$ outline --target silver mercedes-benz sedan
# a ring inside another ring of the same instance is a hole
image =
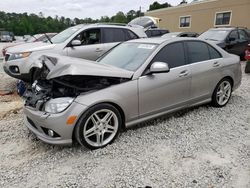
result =
[[[168,39],[160,38],[134,40],[120,44],[95,62],[52,54],[46,54],[39,58],[36,63],[40,64],[39,77],[27,91],[24,96],[26,100],[24,110],[27,126],[38,138],[47,143],[54,144],[71,144],[74,140],[91,149],[101,148],[113,142],[122,129],[165,114],[192,106],[209,103],[216,107],[222,107],[227,104],[233,91],[240,85],[242,75],[239,57],[226,52],[219,47],[203,40],[191,38],[177,38]]]

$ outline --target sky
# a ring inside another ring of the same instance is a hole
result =
[[[25,12],[37,14],[42,11],[45,16],[50,16],[55,17],[55,15],[67,17],[72,18],[84,18],[89,17],[94,19],[99,18],[102,16],[111,16],[115,15],[118,11],[122,11],[126,13],[130,10],[138,10],[141,5],[143,13],[149,9],[149,5],[153,3],[153,2],[157,0],[0,0],[0,11],[8,12],[23,13]],[[163,3],[167,2],[174,6],[174,5],[180,4],[181,0],[158,0],[159,3]],[[191,0],[187,1],[190,2]]]

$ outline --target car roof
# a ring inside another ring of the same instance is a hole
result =
[[[221,27],[217,28],[212,28],[208,30],[222,31],[220,30],[226,31],[230,31],[236,29],[236,27]]]
[[[103,27],[118,28],[144,28],[141,26],[136,26],[134,25],[132,26],[124,24],[114,23],[95,23],[91,24],[80,24],[75,26],[71,26],[74,27],[89,28],[94,27]]]
[[[141,43],[157,44],[159,44],[159,45],[164,43],[167,42],[183,41],[191,40],[204,41],[204,40],[199,39],[195,38],[185,37],[180,37],[168,38],[158,37],[154,37],[152,38],[144,38],[138,39],[127,41],[127,43],[134,43],[132,42]]]

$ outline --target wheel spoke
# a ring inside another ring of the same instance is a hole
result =
[[[97,128],[93,127],[91,128],[85,132],[85,137],[87,137],[87,138],[92,136],[96,134],[96,129]]]
[[[104,137],[104,133],[100,133],[96,134],[96,141],[99,146],[101,146],[103,143]]]
[[[108,123],[111,119],[113,117],[113,113],[112,112],[108,112],[104,117],[102,120],[104,122]]]
[[[106,126],[107,129],[110,129],[114,131],[115,129],[116,128],[108,124]]]
[[[230,96],[230,92],[226,92],[225,95],[226,98],[229,98]]]
[[[228,91],[230,88],[230,87],[227,83],[225,87],[224,85],[224,91]]]
[[[97,126],[99,121],[97,120],[99,119],[97,119],[95,114],[94,113],[91,117],[91,120],[95,126]]]
[[[222,96],[220,97],[219,98],[219,103],[222,104],[223,102],[224,97]]]

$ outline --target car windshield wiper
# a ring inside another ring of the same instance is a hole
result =
[[[50,36],[49,38],[45,32],[44,34],[45,36],[52,45],[53,43],[50,38]]]

